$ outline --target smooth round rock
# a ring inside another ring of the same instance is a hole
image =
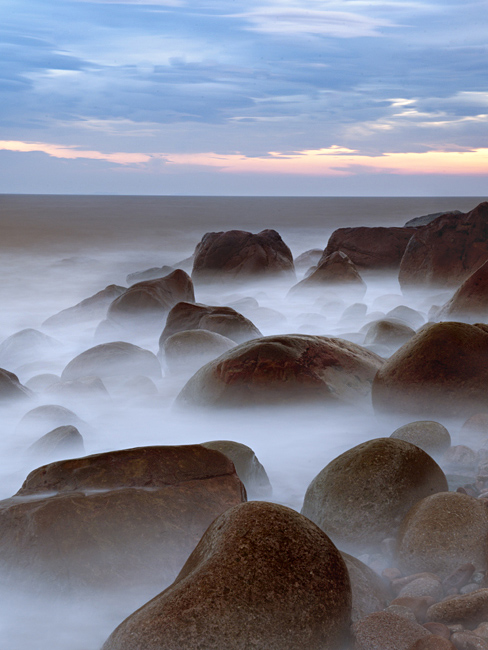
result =
[[[188,330],[176,333],[166,339],[163,346],[164,359],[169,369],[176,371],[187,368],[195,370],[235,347],[236,343],[228,338],[217,333],[202,329],[196,329],[194,330]]]
[[[378,612],[370,615],[357,622],[353,627],[353,632],[355,641],[354,650],[410,650],[413,644],[418,640],[431,635],[428,631],[417,623],[397,615],[390,612]]]
[[[451,446],[451,437],[448,430],[441,424],[434,421],[423,420],[408,423],[395,430],[390,436],[392,438],[403,440],[414,444],[422,449],[427,453],[435,457],[444,453]]]
[[[457,624],[461,624],[467,627],[474,627],[488,619],[488,589],[480,589],[471,593],[464,595],[455,596],[449,599],[436,603],[429,608],[427,612],[427,617],[429,621],[439,622],[448,625]]]

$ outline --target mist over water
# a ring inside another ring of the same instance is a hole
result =
[[[333,229],[355,225],[402,226],[409,218],[445,210],[469,211],[482,200],[478,198],[346,198],[102,197],[24,196],[0,195],[1,225],[0,342],[24,328],[35,328],[57,340],[53,348],[14,358],[6,369],[17,374],[22,384],[43,373],[60,374],[70,359],[101,341],[94,339],[99,320],[75,323],[55,330],[42,327],[44,320],[113,284],[127,286],[126,275],[153,267],[172,266],[189,257],[205,231],[242,229],[254,232],[275,227],[296,257],[310,248],[324,248]],[[338,454],[368,439],[389,435],[406,420],[376,417],[368,404],[353,403],[343,407],[298,407],[186,412],[173,408],[173,401],[193,372],[170,373],[163,365],[163,377],[155,382],[159,394],[123,393],[113,380],[104,382],[109,394],[84,398],[44,393],[36,394],[30,401],[0,406],[0,498],[7,498],[16,493],[29,471],[44,463],[26,451],[46,431],[18,424],[27,411],[42,404],[59,404],[72,410],[84,422],[79,428],[83,436],[86,454],[149,445],[178,445],[225,439],[250,445],[265,468],[274,490],[271,500],[300,511],[307,486],[317,473]],[[428,292],[403,296],[395,275],[362,274],[368,289],[363,299],[344,290],[288,297],[293,280],[240,284],[195,285],[197,303],[233,306],[255,324],[264,335],[302,333],[341,337],[362,345],[365,337],[360,328],[402,304],[418,310],[427,322],[430,305],[445,302],[453,292]],[[132,611],[168,585],[164,584],[113,594],[90,593],[61,599],[20,590],[1,594],[0,633],[11,650],[97,650],[116,625]],[[164,320],[157,331],[127,330],[124,339],[156,353]],[[361,316],[343,316],[345,310],[357,301],[365,304],[368,310]],[[449,428],[455,444],[458,423],[442,422]],[[296,282],[304,276],[300,269]]]

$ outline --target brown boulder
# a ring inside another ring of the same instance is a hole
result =
[[[424,637],[420,639],[413,644],[409,650],[457,650],[456,646],[447,638],[440,636],[432,634],[431,636]]]
[[[112,377],[145,375],[155,378],[161,378],[161,368],[157,357],[150,351],[126,342],[119,341],[100,344],[84,351],[69,362],[63,371],[61,377],[63,381],[73,381],[82,377],[97,376],[103,378]]]
[[[473,628],[488,619],[488,589],[480,589],[468,594],[456,596],[434,604],[428,609],[427,614],[428,620],[443,623],[447,625],[458,624]]]
[[[458,320],[473,323],[486,321],[488,318],[488,260],[465,280],[457,290],[452,297],[436,314],[436,320]]]
[[[440,423],[433,421],[415,421],[404,425],[395,430],[390,436],[392,438],[403,440],[414,444],[422,449],[431,456],[435,457],[444,453],[451,446],[451,437],[448,430]]]
[[[401,523],[403,517],[415,503],[427,496],[448,489],[446,478],[437,463],[421,449],[407,442],[388,438],[379,438],[358,445],[342,454],[332,461],[313,479],[306,492],[302,513],[320,526],[340,548],[368,550],[378,548],[383,539],[391,536]]]
[[[52,328],[63,327],[67,325],[78,325],[79,323],[94,320],[99,320],[105,317],[108,307],[112,302],[126,291],[126,287],[115,285],[112,284],[88,298],[73,306],[63,310],[44,321],[43,327]]]
[[[412,235],[416,232],[416,228],[388,227],[350,227],[336,229],[332,234],[324,251],[321,261],[327,256],[337,251],[343,251],[359,269],[378,270],[391,270],[398,269],[406,247]]]
[[[283,506],[262,502],[250,502],[228,510],[211,525],[172,585],[125,620],[112,634],[103,646],[103,650],[159,650],[163,648],[183,650],[221,650],[226,647],[235,650],[295,650],[300,647],[309,650],[337,650],[343,647],[350,623],[351,595],[348,573],[340,554],[324,533],[301,515]]]
[[[363,327],[361,331],[365,331],[365,345],[382,345],[395,350],[411,339],[415,332],[411,327],[393,318],[375,320]]]
[[[431,635],[427,630],[417,623],[389,612],[376,612],[362,619],[353,626],[353,633],[355,642],[354,646],[354,650],[410,650],[414,643],[420,639]]]
[[[318,336],[296,335],[286,335],[260,338],[240,345],[202,368],[188,381],[177,398],[177,403],[182,406],[207,406],[214,405],[231,406],[298,403],[302,402],[331,403],[369,403],[370,386],[376,372],[383,362],[381,358],[359,346],[343,340]]]
[[[211,306],[181,302],[172,308],[167,317],[166,324],[159,341],[160,350],[168,338],[174,334],[188,330],[203,329],[217,333],[239,343],[254,339],[262,336],[261,332],[256,328],[252,322],[231,307]]]
[[[403,289],[434,286],[441,287],[458,286],[488,259],[488,202],[484,202],[466,214],[447,214],[416,230],[406,248],[400,265],[399,280]]]
[[[2,571],[14,582],[28,580],[28,584],[39,582],[40,589],[46,583],[56,590],[90,587],[104,588],[166,585],[171,582],[209,524],[225,510],[245,500],[245,491],[230,460],[218,452],[196,445],[175,447],[149,447],[111,452],[53,463],[32,471],[15,497],[0,502],[0,552]]]
[[[238,230],[206,233],[196,248],[192,274],[192,280],[203,282],[219,281],[226,279],[234,281],[285,276],[294,276],[294,267],[292,253],[276,231],[268,229],[256,234]]]
[[[184,270],[178,269],[163,278],[136,283],[111,303],[108,309],[107,318],[115,323],[123,326],[133,324],[144,326],[151,325],[161,325],[165,316],[174,305],[182,301],[191,302],[195,300],[192,280]]]
[[[488,406],[488,366],[485,362],[488,352],[488,325],[472,325],[454,322],[445,322],[425,326],[386,361],[375,377],[373,384],[372,397],[375,410],[427,416],[441,415],[447,417],[468,416],[479,411]]]
[[[446,578],[461,565],[468,563],[474,564],[477,570],[486,570],[488,550],[486,544],[488,533],[488,509],[483,502],[471,496],[455,492],[442,492],[425,498],[414,504],[401,523],[397,538],[397,551],[399,566],[407,573],[427,571],[433,572],[442,578]]]
[[[325,257],[323,257],[316,269],[309,275],[291,288],[288,295],[292,296],[307,291],[312,291],[325,288],[345,288],[353,290],[360,298],[366,293],[366,286],[358,272],[356,267],[346,254],[341,251],[337,251]]]

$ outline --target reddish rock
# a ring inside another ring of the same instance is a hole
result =
[[[484,202],[466,214],[458,215],[446,214],[414,232],[406,248],[400,265],[399,280],[403,289],[433,286],[444,287],[457,287],[488,259],[488,202]]]
[[[452,644],[450,640],[444,637],[435,635],[431,635],[431,636],[420,639],[414,643],[409,650],[457,650],[455,645]]]
[[[305,497],[302,513],[320,526],[341,549],[376,549],[384,538],[395,532],[403,517],[416,502],[428,495],[448,489],[446,478],[437,463],[426,453],[410,443],[389,438],[380,438],[363,443],[343,453],[326,466],[309,485]]]
[[[158,279],[136,283],[110,304],[107,314],[109,320],[121,325],[130,324],[145,324],[149,322],[162,325],[163,319],[174,305],[182,301],[191,302],[195,300],[192,280],[184,270],[178,269],[165,277]]]
[[[26,584],[33,589],[44,589],[47,585],[56,590],[91,588],[151,588],[171,582],[210,523],[221,513],[245,499],[245,491],[230,460],[218,452],[196,445],[177,447],[149,447],[111,452],[53,463],[35,470],[29,475],[17,495],[0,503],[0,554],[3,577],[14,583]]]
[[[436,320],[458,320],[473,323],[486,321],[488,318],[488,260],[470,275],[461,285],[450,300],[444,305],[436,315]]]
[[[449,628],[445,625],[441,623],[428,622],[423,625],[431,634],[442,637],[446,639],[449,639],[451,635]]]
[[[404,596],[400,596],[391,601],[391,605],[406,607],[412,611],[417,621],[421,624],[425,622],[428,608],[436,602],[436,598],[429,596],[410,596],[406,595]]]
[[[411,339],[415,332],[412,328],[398,320],[392,318],[388,319],[378,319],[368,324],[360,330],[365,332],[365,338],[364,343],[367,344],[383,345],[391,348],[395,350]]]
[[[446,590],[452,588],[459,589],[463,587],[468,584],[476,568],[473,564],[468,562],[463,564],[456,569],[443,580],[443,585]]]
[[[346,254],[341,251],[337,251],[321,259],[316,269],[307,277],[292,287],[289,293],[290,296],[305,292],[306,291],[321,290],[325,288],[341,288],[352,290],[361,298],[366,292],[366,286],[355,266]]]
[[[241,344],[200,369],[187,383],[178,396],[177,403],[182,406],[251,406],[267,404],[312,403],[326,404],[355,403],[368,403],[372,379],[383,361],[380,357],[355,344],[339,339],[318,336],[296,335],[285,335],[261,338]]]
[[[196,248],[192,274],[193,280],[202,282],[219,281],[223,279],[234,280],[244,280],[285,276],[294,276],[294,267],[292,253],[276,231],[267,229],[257,234],[238,230],[206,233]]]
[[[389,612],[378,612],[370,615],[357,622],[353,627],[353,633],[355,642],[354,646],[354,650],[411,650],[412,645],[418,640],[431,635],[428,631],[420,625],[407,619]]]
[[[254,339],[262,336],[261,332],[257,329],[251,321],[230,307],[211,306],[181,302],[172,308],[167,317],[166,324],[159,341],[160,350],[169,337],[179,332],[198,329],[203,329],[217,333],[239,343]]]
[[[432,571],[442,578],[446,578],[461,565],[468,562],[474,564],[477,570],[485,570],[487,566],[488,509],[481,501],[470,496],[454,492],[441,492],[418,501],[405,516],[398,533],[397,546],[399,566],[406,572]]]
[[[452,635],[451,639],[454,646],[457,650],[488,650],[488,643],[485,639],[481,638],[472,632],[468,631],[461,631],[463,632],[458,632]]]
[[[351,595],[348,573],[340,554],[325,534],[312,523],[294,511],[279,505],[262,502],[251,502],[228,510],[212,524],[172,585],[122,622],[105,643],[102,650],[159,650],[163,648],[219,650],[230,647],[234,650],[295,650],[300,647],[309,650],[336,650],[343,647],[350,623]]]
[[[453,322],[446,322],[425,326],[385,362],[377,374],[373,384],[372,397],[375,410],[386,412],[397,412],[414,415],[452,417],[467,416],[477,412],[488,406],[488,365],[484,362],[488,354],[488,326],[479,324],[475,325]]]
[[[343,251],[359,269],[384,270],[391,270],[398,269],[406,247],[412,235],[416,232],[416,228],[386,227],[351,227],[347,228],[339,228],[333,232],[324,251],[322,259],[336,251]]]

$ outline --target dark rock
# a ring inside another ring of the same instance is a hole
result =
[[[446,578],[462,564],[471,563],[479,570],[485,570],[487,566],[488,509],[480,500],[457,492],[442,492],[425,498],[417,502],[404,517],[397,536],[398,566],[406,572],[432,571],[442,579]]]
[[[351,261],[347,255],[341,251],[337,251],[323,258],[315,270],[309,275],[291,288],[289,292],[290,297],[300,293],[319,290],[326,288],[346,288],[353,291],[361,297],[366,293],[366,286],[358,272],[356,267]]]
[[[446,215],[438,218],[429,224],[415,231],[406,248],[400,266],[399,279],[402,289],[425,287],[457,287],[488,259],[488,202],[483,202],[467,214],[457,215]]]
[[[177,403],[182,406],[247,406],[314,402],[319,404],[368,403],[372,379],[383,361],[378,356],[356,345],[340,339],[302,335],[285,335],[257,339],[240,345],[202,368],[189,380],[178,396]]]
[[[435,318],[437,321],[448,320],[458,320],[471,323],[484,322],[488,319],[488,261],[478,268],[464,281],[451,298],[436,314]]]
[[[323,249],[310,249],[301,254],[295,258],[294,263],[295,269],[302,272],[308,269],[313,266],[316,266],[323,253]]]
[[[63,381],[70,381],[89,376],[97,376],[103,378],[112,377],[146,375],[152,378],[161,378],[161,369],[158,359],[153,353],[138,346],[122,341],[117,341],[98,345],[87,350],[77,356],[69,362],[63,371],[61,377]]]
[[[455,210],[447,212],[438,212],[413,218],[405,223],[404,228],[417,228],[428,224],[442,216],[449,216],[462,215],[463,213],[458,210]]]
[[[333,232],[324,251],[322,259],[338,250],[344,252],[359,269],[378,270],[393,270],[398,269],[405,249],[411,237],[416,231],[412,228],[390,227],[352,227],[347,228],[339,228]]]
[[[170,266],[165,265],[161,267],[153,267],[149,269],[142,271],[132,273],[127,275],[126,280],[129,286],[139,282],[163,278],[170,274],[176,270],[175,268]]]
[[[193,281],[204,282],[221,281],[225,279],[234,281],[275,277],[294,277],[294,267],[292,253],[276,231],[267,229],[257,234],[236,230],[206,233],[196,248],[192,274]]]
[[[79,303],[56,314],[44,321],[43,327],[52,328],[63,327],[67,325],[77,325],[82,322],[86,322],[99,320],[105,317],[108,308],[112,301],[121,295],[126,291],[125,287],[112,284],[92,296],[83,300]]]
[[[338,650],[345,642],[350,622],[351,594],[347,569],[338,551],[323,532],[299,514],[283,506],[262,502],[251,502],[228,510],[212,524],[172,585],[125,620],[112,634],[103,646],[103,650],[158,650],[162,648],[220,650],[227,647],[236,650],[295,650],[300,647],[309,650]]]
[[[485,362],[488,352],[488,325],[471,325],[454,322],[446,322],[425,326],[385,362],[375,377],[372,393],[373,405],[377,411],[388,411],[425,416],[441,415],[447,417],[468,416],[488,407],[488,366]]]
[[[168,315],[165,327],[159,340],[160,350],[168,338],[178,332],[189,330],[202,329],[215,332],[238,343],[242,343],[262,336],[261,332],[256,328],[252,322],[230,307],[210,306],[199,304],[192,304],[185,302],[180,302],[172,308]]]
[[[382,540],[397,529],[403,517],[415,503],[424,497],[448,489],[446,478],[437,463],[426,453],[410,443],[389,438],[380,438],[363,443],[345,452],[329,463],[312,481],[306,492],[302,513],[320,526],[339,547],[346,549],[361,549],[368,550],[379,546]]]
[[[419,447],[429,454],[434,457],[441,455],[448,450],[451,444],[451,437],[448,430],[440,423],[433,421],[415,421],[404,425],[395,430],[389,437],[407,441]]]
[[[412,328],[398,320],[385,318],[369,323],[361,330],[365,332],[365,345],[383,345],[395,350],[411,339],[415,332]]]

